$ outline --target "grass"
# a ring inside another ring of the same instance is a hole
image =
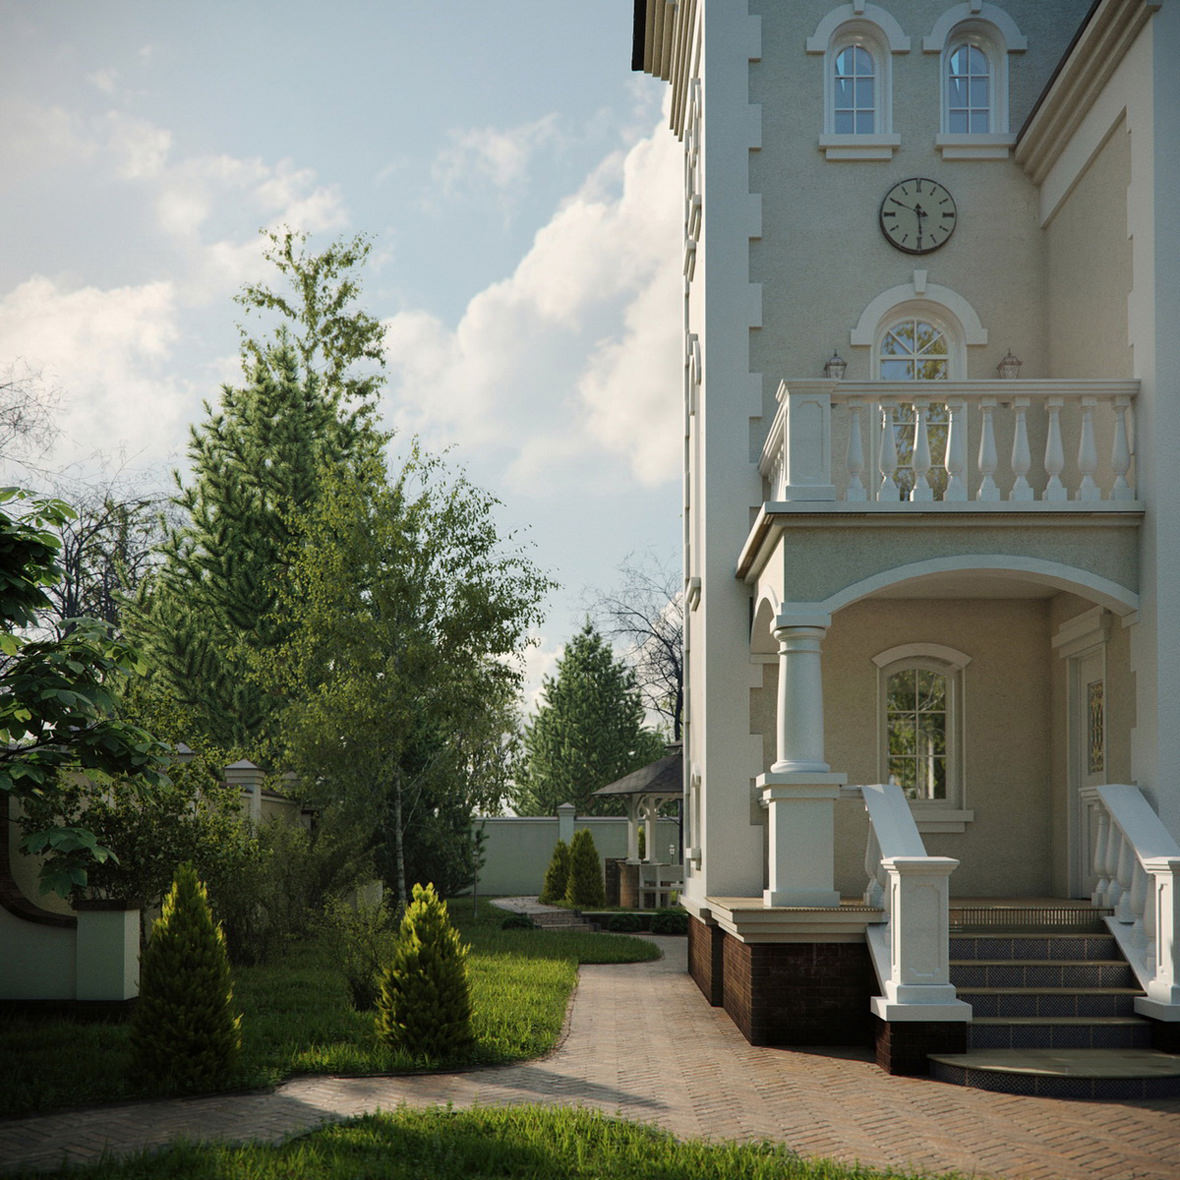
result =
[[[498,929],[504,913],[482,900],[475,916],[470,898],[451,902],[452,917],[471,949],[469,960],[476,1041],[461,1057],[444,1062],[417,1061],[383,1048],[374,1035],[372,1014],[353,1010],[344,981],[317,940],[296,944],[276,963],[235,970],[235,999],[243,1015],[243,1055],[224,1089],[237,1090],[270,1087],[293,1075],[315,1073],[357,1075],[402,1072],[434,1067],[507,1063],[539,1056],[552,1046],[560,1032],[579,963],[640,961],[659,955],[653,944],[628,936]],[[128,1098],[160,1096],[162,1092],[136,1085],[129,1072],[129,1031],[127,1025],[11,1015],[0,1020],[0,1116],[16,1116]]]
[[[176,1145],[162,1152],[33,1176],[77,1180],[331,1180],[420,1180],[475,1180],[508,1177],[610,1178],[617,1180],[877,1180],[909,1174],[802,1159],[781,1145],[678,1141],[666,1133],[589,1111],[533,1107],[465,1110],[401,1110],[391,1115],[372,1115],[310,1133],[281,1145],[204,1146]]]

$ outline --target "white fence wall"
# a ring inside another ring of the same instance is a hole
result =
[[[499,896],[537,895],[542,888],[544,876],[559,835],[559,820],[555,817],[492,817],[475,821],[475,830],[484,830],[486,855],[477,885],[480,895]],[[574,823],[574,830],[588,829],[591,833],[600,859],[621,858],[627,855],[627,820],[623,817],[578,817]],[[656,826],[654,860],[678,862],[679,834],[677,820],[659,819]]]

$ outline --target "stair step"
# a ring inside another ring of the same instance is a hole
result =
[[[1132,970],[1125,960],[1113,959],[1061,962],[1042,960],[952,960],[950,964],[950,980],[958,988],[1114,988],[1135,987],[1136,981]]]
[[[1083,961],[1106,960],[1119,956],[1115,938],[1107,932],[1095,933],[1070,933],[1044,932],[1016,933],[995,931],[986,934],[968,935],[953,934],[950,938],[950,957],[956,960],[1016,960]]]
[[[940,1081],[996,1092],[1060,1098],[1089,1098],[1109,1100],[1146,1099],[1180,1096],[1180,1057],[1145,1049],[1038,1049],[989,1050],[931,1055],[931,1076]]]
[[[1136,987],[1055,988],[984,988],[960,987],[957,992],[959,998],[971,1004],[976,1018],[1091,1018],[1134,1016],[1134,999],[1144,993]]]
[[[1128,1016],[1106,1017],[1039,1017],[981,1017],[973,1019],[967,1030],[968,1046],[971,1050],[998,1049],[1147,1049],[1151,1047],[1152,1035],[1150,1024],[1141,1018]]]

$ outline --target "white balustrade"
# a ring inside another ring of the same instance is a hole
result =
[[[893,783],[860,787],[870,822],[866,862],[869,884],[864,898],[867,904],[884,908],[885,924],[869,927],[869,946],[883,995],[873,998],[872,1012],[886,1021],[970,1021],[971,1007],[958,999],[949,978],[949,877],[959,862],[952,858],[927,856],[904,792]]]
[[[1094,812],[1094,837],[1089,868],[1097,882],[1092,897],[1094,904],[1115,909],[1112,929],[1147,996],[1136,1000],[1136,1011],[1168,1021],[1180,1021],[1180,845],[1160,820],[1138,787],[1122,784],[1092,787],[1082,791],[1084,801]]]
[[[918,510],[936,510],[941,503],[1080,504],[1134,501],[1134,410],[1138,381],[1048,379],[926,382],[804,380],[779,385],[780,406],[763,450],[761,470],[770,485],[769,500],[910,503]],[[842,439],[840,453],[833,455],[832,436]]]

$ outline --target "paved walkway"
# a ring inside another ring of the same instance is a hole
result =
[[[26,1120],[0,1121],[0,1168],[55,1167],[62,1162],[163,1144],[177,1137],[277,1141],[327,1121],[400,1105],[542,1103],[589,1106],[661,1126],[679,1136],[778,1140],[804,1155],[933,1173],[957,1169],[969,1175],[1034,1180],[1173,1180],[1180,1176],[1180,1101],[1076,1102],[989,1094],[918,1079],[888,1078],[858,1051],[806,1052],[750,1047],[722,1011],[709,1007],[685,972],[685,939],[655,938],[665,955],[657,963],[582,967],[567,1034],[551,1056],[524,1065],[451,1074],[371,1078],[301,1078],[269,1093],[119,1105]]]

